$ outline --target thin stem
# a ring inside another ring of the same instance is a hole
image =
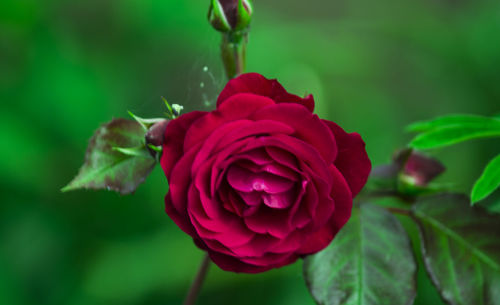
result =
[[[208,270],[208,268],[210,264],[210,259],[207,253],[205,255],[200,266],[197,274],[190,288],[183,304],[186,305],[194,305],[200,291]]]

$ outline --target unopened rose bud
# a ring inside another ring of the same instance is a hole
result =
[[[435,159],[414,151],[405,150],[399,153],[395,158],[395,162],[401,166],[401,173],[406,181],[410,181],[417,186],[424,187],[428,185],[428,183],[445,171],[445,168],[442,163]]]
[[[152,150],[149,146],[150,145],[157,146],[155,147],[162,146],[163,144],[165,131],[166,127],[169,122],[169,120],[162,120],[162,121],[155,123],[148,131],[145,136],[146,144],[152,155],[154,156],[156,155],[156,151]]]
[[[234,32],[243,30],[248,27],[251,20],[252,8],[251,0],[211,0],[208,17],[209,21],[216,30],[223,32]]]

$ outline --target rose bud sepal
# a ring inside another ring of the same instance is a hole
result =
[[[245,30],[249,26],[253,9],[252,8],[251,0],[212,0],[209,10],[208,19],[212,26],[217,30],[221,32],[237,32]]]

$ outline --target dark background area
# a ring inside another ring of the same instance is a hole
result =
[[[143,117],[157,117],[163,112],[162,95],[172,103],[184,104],[186,110],[213,109],[215,99],[225,82],[218,52],[220,35],[210,28],[206,20],[209,0],[1,0],[0,8],[0,304],[80,305],[87,304],[180,304],[203,255],[164,213],[163,198],[167,190],[167,183],[159,166],[134,195],[125,197],[113,193],[82,191],[62,194],[58,190],[72,179],[82,162],[88,140],[98,126],[114,117],[127,117],[127,109]],[[411,137],[403,128],[411,122],[451,113],[491,115],[500,112],[500,2],[496,0],[337,0],[331,1],[309,0],[254,0],[255,11],[248,51],[248,69],[279,80],[292,92],[299,94],[311,93],[315,96],[318,115],[337,122],[347,130],[361,132],[374,165],[387,162],[394,151],[406,145]],[[198,304],[313,304],[301,275],[301,261],[290,266],[258,275],[225,273],[213,265]],[[433,152],[444,161],[449,171],[438,180],[460,191],[469,192],[474,180],[498,150],[498,143],[486,140],[462,144]],[[420,268],[417,305],[441,304],[436,292]],[[416,231],[409,225],[414,240]]]

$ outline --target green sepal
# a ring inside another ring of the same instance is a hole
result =
[[[211,3],[208,16],[208,19],[212,26],[217,30],[223,32],[228,32],[232,30],[232,29],[225,15],[224,9],[218,0],[212,0]]]
[[[146,132],[155,124],[164,120],[163,118],[159,118],[145,119],[138,116],[134,114],[130,111],[128,111],[128,114],[136,121],[141,125]]]
[[[248,27],[251,21],[251,17],[253,12],[253,8],[252,4],[250,0],[240,0],[238,2],[238,10],[237,15],[238,13],[237,23],[234,29],[234,31],[239,31],[243,30]],[[242,2],[244,1],[247,6],[247,9],[243,3]]]

